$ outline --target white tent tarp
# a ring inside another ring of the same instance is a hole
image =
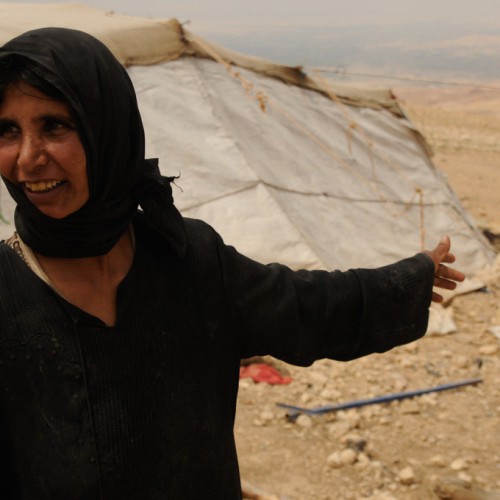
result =
[[[389,91],[340,86],[306,76],[299,70],[236,54],[210,44],[183,30],[175,20],[159,21],[114,15],[78,5],[33,5],[0,3],[0,44],[29,29],[45,26],[62,26],[82,29],[102,39],[127,67],[137,92],[146,131],[148,155],[158,157],[164,175],[181,175],[173,194],[177,205],[186,216],[205,219],[243,253],[261,262],[280,261],[294,268],[341,268],[382,265],[420,250],[423,240],[428,248],[444,233],[450,233],[461,267],[471,274],[492,262],[494,253],[459,203],[442,174],[432,164],[425,143],[401,111]],[[4,188],[0,199],[5,216],[10,220],[12,207]],[[12,225],[1,225],[0,237],[12,232]]]

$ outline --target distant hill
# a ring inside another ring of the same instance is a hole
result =
[[[404,74],[427,78],[441,78],[478,81],[500,81],[500,28],[477,25],[446,25],[429,23],[385,26],[376,25],[306,28],[271,32],[267,31],[241,34],[211,34],[206,36],[211,40],[234,49],[287,64],[311,67],[326,66],[348,72],[369,71],[387,75]]]

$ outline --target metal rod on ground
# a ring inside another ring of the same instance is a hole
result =
[[[403,392],[389,394],[378,397],[347,402],[334,405],[329,405],[312,408],[305,408],[278,402],[277,406],[292,411],[288,415],[291,420],[295,419],[301,414],[318,415],[330,412],[349,409],[375,404],[377,404],[410,398],[421,395],[434,392],[439,392],[464,386],[477,384],[483,381],[480,377],[463,381],[444,384],[429,388]]]

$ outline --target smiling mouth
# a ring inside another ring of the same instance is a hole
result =
[[[28,192],[35,193],[45,193],[51,191],[61,185],[65,183],[65,181],[51,180],[50,181],[30,182],[22,182],[23,186]]]

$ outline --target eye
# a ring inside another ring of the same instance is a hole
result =
[[[19,129],[15,123],[10,121],[1,121],[0,119],[0,138],[5,139],[12,139],[16,137],[19,133]]]
[[[50,117],[45,120],[43,128],[44,133],[56,136],[65,135],[67,132],[75,130],[74,125],[70,122],[62,119],[56,118],[50,118]]]

